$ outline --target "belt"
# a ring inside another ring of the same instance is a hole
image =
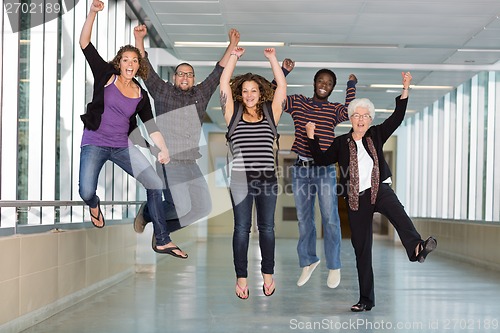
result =
[[[168,164],[183,165],[185,165],[196,164],[196,160],[176,160],[172,159]]]
[[[305,160],[297,159],[294,165],[296,166],[309,167],[313,166],[315,165],[314,160]]]

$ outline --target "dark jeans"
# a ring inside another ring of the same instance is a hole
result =
[[[359,303],[375,306],[374,283],[372,263],[373,227],[372,226],[373,216],[374,212],[379,212],[387,217],[396,230],[411,262],[416,260],[414,255],[415,249],[422,240],[420,235],[415,228],[411,220],[406,213],[403,206],[392,189],[388,184],[381,184],[378,193],[375,205],[371,205],[371,189],[361,192],[359,198],[359,207],[358,211],[351,211],[346,198],[348,210],[349,223],[351,230],[351,241],[355,251],[360,293]]]
[[[230,191],[233,208],[234,220],[233,245],[233,256],[235,269],[237,278],[246,278],[247,276],[249,238],[251,230],[252,220],[252,212],[254,201],[255,203],[257,224],[259,235],[259,244],[262,258],[261,263],[261,272],[265,274],[274,274],[274,255],[275,247],[274,218],[277,196],[277,183],[276,178],[268,180],[253,180],[248,183],[244,181],[235,181],[231,180]]]
[[[154,231],[156,236],[156,241],[158,245],[165,245],[171,241],[165,222],[164,212],[161,208],[162,198],[162,182],[155,172],[152,166],[146,158],[137,148],[133,146],[122,148],[102,147],[90,145],[81,146],[79,180],[79,192],[81,197],[89,206],[93,208],[97,206],[99,199],[96,193],[99,174],[105,162],[109,160],[117,165],[127,173],[135,178],[146,188],[147,196],[147,202],[150,207],[150,217],[153,222]]]

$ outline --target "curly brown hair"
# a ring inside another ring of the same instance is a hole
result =
[[[136,75],[144,80],[146,80],[148,76],[149,72],[149,68],[146,63],[145,59],[141,56],[139,49],[131,45],[127,45],[120,47],[120,48],[115,57],[110,62],[119,72],[120,70],[120,62],[122,58],[123,53],[128,51],[136,53],[139,60],[139,68],[136,74]]]
[[[243,112],[248,113],[246,107],[243,102],[242,93],[242,87],[243,83],[248,81],[252,81],[256,82],[259,88],[260,94],[259,102],[257,104],[257,114],[260,118],[263,113],[263,106],[262,106],[264,102],[272,101],[274,96],[274,90],[271,83],[263,77],[257,74],[249,73],[239,75],[231,79],[230,83],[232,90],[233,100],[236,101],[241,102],[245,107]]]

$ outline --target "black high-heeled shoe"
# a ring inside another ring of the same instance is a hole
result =
[[[418,255],[417,256],[417,261],[421,263],[425,261],[427,255],[434,250],[437,246],[437,240],[431,236],[424,241],[424,242],[420,244],[420,250]]]
[[[373,306],[367,305],[360,302],[358,302],[358,303],[352,306],[351,307],[351,311],[356,312],[369,311],[371,310]]]

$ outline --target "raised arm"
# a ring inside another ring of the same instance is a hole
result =
[[[354,74],[350,74],[349,77],[347,84],[346,94],[345,99],[345,103],[344,105],[346,109],[347,109],[347,108],[351,101],[355,99],[356,91],[356,85],[358,81],[356,76]],[[346,110],[346,114],[347,114],[347,110]]]
[[[134,28],[135,45],[141,53],[141,55],[149,68],[149,73],[147,78],[144,82],[148,90],[152,97],[156,100],[160,99],[162,95],[165,95],[165,91],[174,88],[172,84],[163,80],[157,73],[149,61],[146,54],[144,46],[144,39],[147,34],[147,27],[144,25],[139,25]]]
[[[401,95],[396,98],[396,106],[394,111],[382,124],[378,125],[380,128],[380,138],[384,143],[401,124],[405,117],[408,102],[409,92],[409,87],[412,79],[411,72],[401,72],[402,76],[403,90]]]
[[[409,89],[412,78],[411,73],[409,72],[402,72],[403,86],[403,91],[401,95],[401,99],[405,99],[408,98],[409,94]]]
[[[347,110],[349,105],[351,101],[355,99],[356,93],[356,85],[358,81],[356,76],[354,74],[350,74],[349,77],[346,88],[345,103],[338,113],[337,114],[337,123],[341,123],[349,120],[348,116],[348,112]]]
[[[237,29],[231,28],[228,34],[229,40],[230,41],[228,47],[227,47],[225,52],[219,62],[220,67],[226,67],[227,64],[231,56],[231,53],[238,44],[240,40],[240,35]]]
[[[79,42],[82,49],[85,49],[91,41],[92,30],[94,22],[98,12],[104,10],[104,3],[99,0],[93,0],[92,4],[90,5],[90,9],[85,22],[82,29]]]
[[[285,77],[294,69],[295,65],[295,61],[289,58],[285,58],[282,63],[282,65],[281,69]],[[277,84],[275,79],[274,77],[272,83],[271,81],[274,90],[275,89]]]
[[[147,27],[144,25],[139,25],[134,28],[134,31],[135,47],[138,48],[141,53],[141,55],[144,59],[145,55],[144,38],[146,37],[147,33]]]
[[[282,67],[286,72],[285,71],[285,76],[293,70],[295,66],[295,61],[289,58],[285,58],[282,63]]]
[[[266,48],[264,52],[265,57],[269,60],[273,73],[276,83],[276,87],[272,104],[273,114],[274,120],[276,124],[278,123],[283,111],[286,101],[286,91],[287,85],[286,81],[285,76],[277,59],[276,54],[276,50],[273,48]]]
[[[228,126],[234,111],[234,104],[230,82],[232,76],[238,60],[243,54],[245,51],[245,49],[240,47],[235,47],[230,53],[230,57],[224,69],[220,78],[220,101],[223,115]]]

